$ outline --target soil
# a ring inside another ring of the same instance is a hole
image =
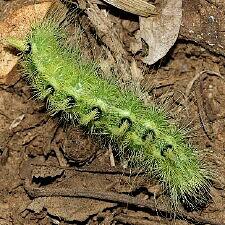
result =
[[[184,225],[191,224],[213,224],[221,225],[225,224],[225,101],[225,72],[224,68],[225,58],[217,51],[213,52],[212,45],[209,52],[196,41],[179,38],[175,45],[161,61],[151,66],[146,66],[141,62],[142,52],[134,55],[127,49],[133,38],[133,33],[138,27],[138,18],[134,18],[115,9],[111,9],[109,20],[114,22],[114,29],[118,31],[118,39],[122,44],[122,49],[113,49],[108,37],[86,14],[84,1],[77,1],[85,9],[79,13],[77,20],[84,31],[87,54],[97,59],[101,54],[106,54],[105,61],[100,62],[105,71],[112,68],[105,64],[112,64],[115,71],[127,70],[134,57],[141,72],[138,79],[132,79],[143,88],[146,101],[153,101],[167,109],[178,123],[190,130],[188,134],[189,140],[202,149],[202,154],[212,170],[215,174],[212,183],[211,193],[212,197],[207,204],[195,211],[191,211],[182,206],[175,212],[170,207],[169,200],[155,180],[145,176],[142,172],[127,167],[126,162],[118,159],[116,149],[106,144],[95,135],[91,135],[77,126],[61,121],[59,115],[51,116],[46,109],[46,103],[34,100],[31,88],[23,79],[18,65],[11,71],[7,82],[0,84],[0,221],[1,225],[25,224],[29,225],[72,224],[88,224],[92,225],[125,224],[145,225],[168,224]],[[32,1],[15,0],[0,2],[0,17],[2,21],[14,10],[33,3]],[[122,82],[128,83],[125,75],[117,78]],[[118,51],[123,60],[118,61]],[[206,1],[207,6],[214,3]]]

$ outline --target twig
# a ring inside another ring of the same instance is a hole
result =
[[[207,126],[204,122],[206,119],[204,118],[208,117],[205,115],[204,106],[202,102],[200,100],[201,93],[200,92],[195,90],[195,94],[197,95],[197,103],[199,111],[200,120],[202,124],[203,128],[204,131],[207,136],[210,140],[213,140],[212,130],[210,126],[211,125]],[[216,76],[220,78],[225,81],[225,79],[221,74],[214,71],[207,70],[203,70],[203,71],[196,73],[196,74],[192,80],[188,83],[185,93],[185,104],[187,105],[188,98],[190,94],[192,88],[195,82],[204,74],[210,75],[212,76]]]
[[[201,124],[202,124],[202,127],[206,135],[209,139],[211,142],[214,138],[213,130],[208,120],[208,118],[206,114],[204,105],[202,101],[200,88],[196,88],[195,91],[196,99],[198,110],[198,112]]]
[[[202,75],[206,73],[207,74],[213,76],[217,76],[219,77],[223,80],[225,80],[225,78],[219,73],[212,71],[206,70],[204,70],[198,73],[196,73],[195,77],[188,83],[185,93],[186,99],[188,99],[188,97],[190,94],[192,88],[194,84],[201,76]]]
[[[47,167],[54,167],[60,169],[69,170],[78,172],[89,173],[109,174],[115,175],[120,174],[125,175],[130,177],[131,176],[142,175],[147,174],[143,171],[142,171],[135,169],[132,171],[126,169],[126,170],[118,168],[111,167],[106,169],[98,170],[100,169],[92,169],[86,168],[88,169],[83,168],[59,166],[55,165],[47,164],[31,163],[32,166]]]
[[[200,224],[221,225],[225,225],[224,221],[219,224],[212,220],[207,220],[199,216],[196,216],[192,217],[185,213],[167,212],[162,208],[157,208],[148,200],[144,200],[137,197],[135,197],[129,196],[125,194],[121,194],[113,192],[105,192],[101,191],[101,192],[89,190],[87,189],[80,190],[76,188],[72,189],[60,188],[55,189],[49,188],[38,188],[32,187],[29,183],[28,178],[25,182],[25,183],[24,187],[30,197],[34,198],[41,197],[71,197],[88,198],[106,201],[120,203],[127,205],[131,205],[135,206],[139,208],[146,209],[150,212],[157,213],[161,213],[177,219],[189,221],[195,224]]]

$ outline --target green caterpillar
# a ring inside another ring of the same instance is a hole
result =
[[[24,68],[24,72],[30,83],[36,91],[38,99],[44,100],[47,99],[48,103],[48,108],[52,113],[63,112],[67,117],[76,121],[82,126],[86,126],[93,130],[106,135],[115,141],[119,146],[121,153],[125,153],[130,156],[130,165],[140,168],[150,175],[158,179],[170,196],[174,207],[179,201],[183,202],[193,209],[200,203],[206,202],[208,198],[210,176],[204,164],[200,162],[195,148],[185,141],[185,137],[182,131],[169,121],[165,113],[161,110],[154,106],[147,106],[134,94],[130,91],[121,89],[115,82],[109,81],[103,78],[98,73],[95,65],[82,58],[78,44],[75,43],[75,47],[70,47],[66,41],[67,35],[62,26],[54,19],[48,18],[33,26],[31,31],[24,41],[13,38],[8,39],[9,44],[22,52],[22,64]]]

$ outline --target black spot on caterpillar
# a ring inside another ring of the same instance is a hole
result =
[[[117,143],[121,150],[121,152],[126,151],[131,154],[130,165],[138,167],[146,171],[146,173],[158,179],[168,192],[175,207],[180,201],[186,204],[192,209],[208,200],[209,190],[209,182],[210,176],[205,166],[199,159],[196,149],[187,142],[182,132],[173,124],[169,122],[165,113],[155,106],[147,106],[132,92],[121,88],[116,84],[105,79],[100,76],[95,66],[80,56],[79,46],[69,47],[66,43],[66,34],[59,22],[54,19],[48,18],[33,26],[29,35],[23,40],[7,39],[10,44],[22,51],[23,55],[22,60],[25,75],[32,86],[36,91],[38,99],[44,100],[47,99],[49,111],[55,114],[62,111],[68,118],[76,120],[81,126],[87,126],[106,134],[112,138]]]

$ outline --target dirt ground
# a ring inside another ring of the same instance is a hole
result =
[[[76,126],[64,123],[56,116],[49,115],[45,107],[45,103],[34,100],[31,88],[23,79],[18,65],[7,75],[7,79],[0,84],[0,225],[13,225],[88,224],[92,225],[125,224],[143,225],[172,224],[181,225],[194,224],[221,225],[225,224],[225,71],[224,67],[225,61],[222,50],[207,44],[203,39],[193,38],[187,31],[188,27],[182,27],[180,35],[175,45],[164,58],[152,66],[147,66],[141,62],[143,51],[133,54],[129,49],[130,44],[133,40],[135,32],[138,28],[138,17],[134,17],[111,8],[109,19],[117,33],[116,39],[121,45],[121,49],[113,49],[111,33],[106,33],[86,11],[85,1],[78,1],[83,10],[78,13],[77,20],[84,31],[87,54],[91,54],[93,58],[97,58],[104,52],[107,56],[101,63],[102,68],[106,70],[110,69],[108,63],[118,72],[127,71],[134,57],[136,64],[138,77],[131,77],[137,87],[144,88],[145,101],[153,101],[164,106],[176,119],[183,126],[191,129],[187,137],[201,150],[205,160],[210,166],[215,175],[212,183],[211,193],[212,197],[207,204],[196,211],[191,212],[181,206],[177,213],[170,209],[168,197],[164,194],[157,182],[145,176],[141,172],[126,167],[126,162],[122,162],[118,159],[116,150]],[[0,1],[0,18],[2,22],[15,10],[34,3],[30,1],[20,0]],[[185,20],[182,24],[187,24],[190,1],[184,1],[184,10]],[[214,10],[215,5],[213,1],[200,1],[203,12],[209,5]],[[125,83],[129,80],[125,74],[117,79]],[[208,26],[204,23],[204,28],[208,33]],[[191,3],[197,4],[198,0]],[[99,8],[93,8],[98,12]]]

